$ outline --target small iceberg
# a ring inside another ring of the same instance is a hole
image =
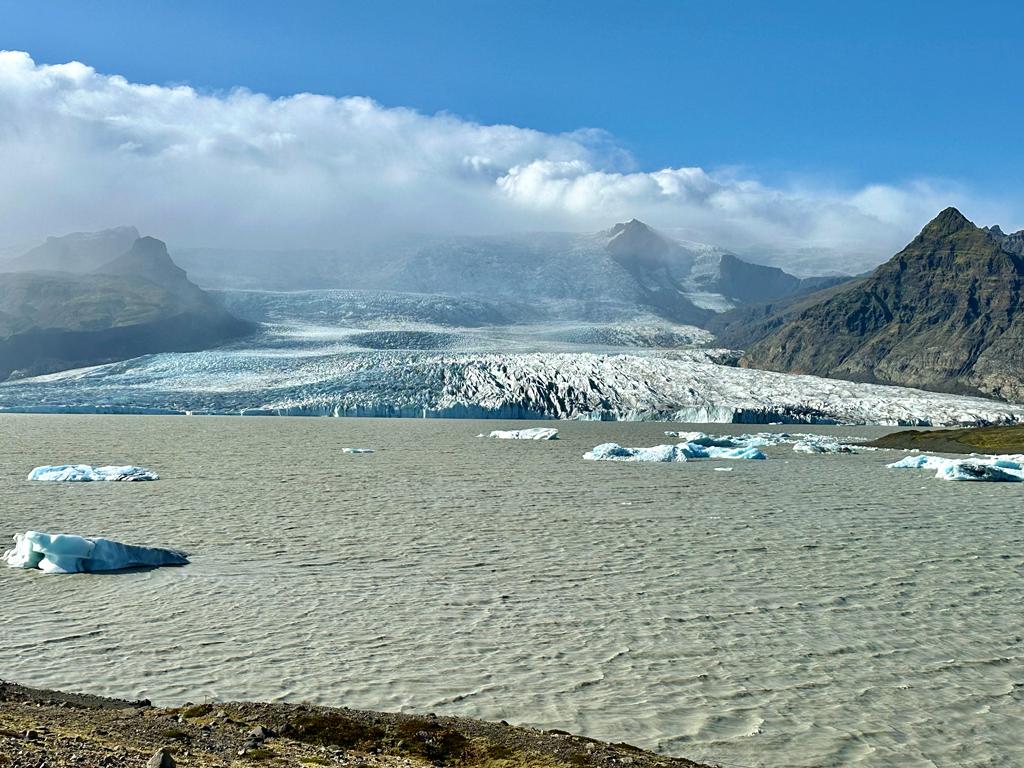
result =
[[[1002,456],[972,457],[964,459],[952,459],[929,455],[912,455],[886,466],[891,469],[927,469],[936,471],[935,478],[954,481],[1007,482],[1024,482],[1024,456]]]
[[[939,469],[936,475],[937,479],[961,481],[1010,482],[1024,482],[1024,474],[1019,466],[1015,469],[1003,467],[995,463],[991,464],[967,460],[952,462]]]
[[[558,439],[558,430],[554,428],[530,428],[518,430],[497,430],[490,432],[489,437],[499,439],[530,440],[553,440]]]
[[[842,443],[837,439],[832,437],[816,435],[806,435],[803,439],[796,442],[793,446],[793,450],[798,453],[817,454],[852,454],[857,452],[853,447]]]
[[[683,462],[696,459],[729,459],[762,460],[766,459],[766,455],[755,447],[742,447],[728,448],[713,446],[708,447],[690,442],[685,442],[673,445],[662,445],[645,448],[635,448],[625,447],[615,443],[606,443],[597,446],[582,457],[586,460],[599,461],[662,462]]]
[[[914,455],[908,456],[896,462],[888,464],[886,468],[895,469],[938,469],[953,460],[935,456],[923,455]]]
[[[709,447],[707,457],[713,459],[758,460],[766,460],[767,456],[755,446],[742,446],[734,448],[725,448]]]
[[[748,445],[742,436],[709,435],[703,432],[688,432],[666,431],[664,434],[669,437],[673,437],[680,438],[682,442],[692,443],[706,447],[735,447]]]
[[[32,481],[55,482],[93,482],[97,481],[120,482],[151,481],[160,479],[157,474],[143,467],[131,466],[109,466],[95,467],[88,465],[81,464],[77,465],[58,465],[37,467],[30,472],[27,479]]]
[[[189,563],[186,553],[174,550],[129,545],[103,538],[88,538],[67,534],[50,534],[33,531],[14,535],[15,546],[0,557],[10,567],[41,570],[45,572],[62,574],[121,570],[142,567],[181,566]]]
[[[586,460],[597,461],[665,462],[685,462],[690,458],[685,450],[676,445],[664,445],[647,448],[628,448],[615,443],[605,443],[597,446],[582,457]]]
[[[374,453],[374,449],[364,448],[344,447],[346,448],[342,448],[342,453],[347,454],[369,454]]]

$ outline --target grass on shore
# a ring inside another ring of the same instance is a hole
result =
[[[906,449],[918,449],[924,451],[952,453],[1024,453],[1024,425],[936,430],[905,430],[889,434],[869,444],[876,447]]]

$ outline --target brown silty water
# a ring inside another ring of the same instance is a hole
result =
[[[457,714],[570,730],[702,760],[750,766],[933,765],[1024,764],[1023,684],[1024,526],[1019,485],[940,482],[927,472],[886,470],[899,453],[805,456],[784,445],[766,449],[768,461],[625,464],[585,462],[581,454],[603,441],[645,446],[671,442],[662,431],[689,427],[650,423],[559,423],[560,441],[537,443],[490,440],[476,435],[520,423],[359,419],[1,415],[0,534],[32,529],[75,533],[188,550],[193,562],[184,568],[108,575],[52,576],[0,568],[0,677],[27,684],[154,700],[162,704],[209,699],[304,700],[357,707]],[[25,481],[34,465],[71,462],[144,464],[161,474],[154,483],[57,485]],[[794,427],[834,435],[880,436],[886,428]],[[373,447],[373,454],[344,455],[343,447]],[[739,433],[744,427],[712,425],[706,431]]]

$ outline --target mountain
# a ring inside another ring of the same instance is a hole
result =
[[[140,236],[136,227],[126,226],[95,232],[70,234],[58,237],[50,237],[42,244],[19,256],[0,262],[0,272],[51,271],[83,273],[93,271],[129,249]]]
[[[706,328],[713,333],[719,346],[740,350],[747,349],[794,319],[805,310],[852,286],[859,278],[843,276],[823,278],[807,278],[802,281],[802,291],[782,298],[761,303],[739,305],[728,311],[716,315],[707,323]],[[815,284],[824,286],[815,291]]]
[[[747,350],[741,365],[861,381],[890,383],[948,392],[980,393],[1010,400],[1024,400],[1024,258],[1018,245],[1024,240],[1024,232],[1006,236],[999,228],[980,229],[953,208],[945,209],[909,245],[865,279],[847,285],[830,296],[801,309]]]
[[[45,265],[63,264],[64,269],[49,271],[22,271],[0,274],[0,381],[14,375],[30,375],[124,359],[152,352],[202,350],[248,333],[253,326],[230,315],[212,297],[189,281],[185,272],[173,263],[163,243],[153,238],[138,238],[120,255],[97,266],[93,263],[101,249],[117,242],[116,236],[89,238],[76,235],[70,240],[52,237],[46,244],[64,243],[44,251],[35,249],[16,260],[20,266],[29,255],[46,256]],[[91,242],[90,248],[76,249],[64,245]],[[79,263],[73,260],[76,253],[83,258]]]
[[[511,318],[529,321],[541,316],[600,322],[652,314],[680,323],[706,325],[717,313],[751,301],[765,301],[802,293],[820,286],[816,278],[801,280],[777,268],[755,265],[714,246],[680,242],[634,219],[598,233],[534,233],[506,236],[429,237],[394,245],[375,253],[339,248],[337,252],[233,252],[210,249],[186,251],[184,264],[200,285],[209,288],[252,288],[268,290],[354,289],[458,296],[506,304]]]

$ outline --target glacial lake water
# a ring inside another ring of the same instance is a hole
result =
[[[0,567],[0,679],[176,705],[187,700],[264,699],[463,715],[566,730],[729,766],[1004,766],[1024,764],[1024,490],[1017,484],[942,483],[927,472],[885,470],[898,452],[825,457],[796,454],[786,445],[768,449],[769,461],[626,464],[584,462],[581,453],[606,440],[642,446],[668,442],[659,423],[560,423],[561,441],[536,443],[479,439],[478,433],[527,423],[369,419],[23,415],[0,415],[0,534],[33,529],[109,536],[126,542],[179,547],[193,554],[189,567],[112,575],[53,576]],[[162,474],[154,483],[57,485],[26,482],[32,466],[68,462],[144,464]],[[873,437],[886,428],[788,427],[792,431]],[[343,447],[371,447],[374,454],[344,455]],[[709,432],[741,432],[742,426],[712,425]]]

